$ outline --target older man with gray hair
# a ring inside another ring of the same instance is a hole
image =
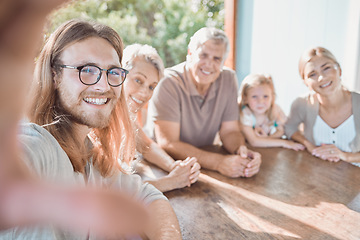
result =
[[[178,160],[190,156],[196,157],[203,168],[217,171],[224,175],[231,177],[251,177],[259,171],[261,160],[260,154],[247,149],[238,123],[239,112],[237,101],[237,81],[235,72],[223,66],[229,51],[229,40],[223,31],[215,28],[206,27],[197,31],[192,37],[188,46],[188,52],[186,61],[166,70],[164,79],[160,81],[150,102],[146,130],[150,136],[155,138],[158,143],[171,155]],[[205,151],[201,147],[213,144],[215,137],[218,132],[224,148],[231,154],[225,155]]]

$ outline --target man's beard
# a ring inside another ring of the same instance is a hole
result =
[[[87,112],[83,109],[81,108],[80,104],[70,105],[72,104],[64,104],[63,99],[58,93],[57,104],[57,110],[60,115],[61,119],[61,115],[65,117],[72,123],[83,125],[84,125],[90,128],[96,128],[100,129],[104,128],[108,126],[113,112],[115,108],[115,105],[113,108],[110,114],[106,115],[101,111],[99,111],[95,113]],[[106,104],[113,104],[114,99],[112,98],[111,98],[110,102]],[[67,98],[65,98],[65,100],[70,100]],[[79,99],[83,99],[80,96]]]
[[[85,125],[90,128],[96,128],[101,129],[107,127],[109,124],[111,116],[107,117],[100,115],[94,118],[95,119],[90,119],[90,118],[86,116],[82,116],[78,114],[75,115],[75,114],[68,113],[69,117],[69,120],[74,123],[82,125]]]

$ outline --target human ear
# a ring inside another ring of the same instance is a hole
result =
[[[341,67],[337,64],[337,66],[339,70],[339,75],[341,78],[342,72],[342,71]]]
[[[55,89],[57,89],[59,84],[59,79],[60,81],[59,77],[60,79],[59,73],[58,73],[53,69],[51,70],[52,74],[52,77]]]

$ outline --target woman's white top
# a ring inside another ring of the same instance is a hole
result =
[[[355,124],[353,115],[352,115],[342,123],[342,124],[335,128],[330,127],[318,114],[313,128],[313,135],[315,142],[316,146],[320,146],[322,144],[333,144],[343,152],[352,152],[350,147],[350,143],[355,139],[356,133]],[[360,163],[352,163],[357,166],[360,167]]]

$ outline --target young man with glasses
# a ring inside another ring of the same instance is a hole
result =
[[[31,169],[44,180],[62,185],[103,187],[114,190],[118,189],[134,197],[134,204],[124,205],[122,209],[125,216],[129,216],[129,220],[133,225],[135,220],[130,218],[132,211],[136,217],[142,213],[140,204],[135,205],[138,200],[147,205],[149,221],[142,233],[151,239],[180,239],[181,235],[176,217],[169,203],[163,195],[151,185],[143,184],[139,176],[127,174],[122,166],[133,159],[135,146],[133,130],[121,85],[125,81],[127,70],[120,68],[123,48],[121,39],[114,30],[104,25],[72,20],[60,26],[50,37],[37,59],[33,81],[29,95],[31,97],[27,115],[31,123],[23,124],[20,129],[19,140],[24,152],[24,160]],[[114,217],[112,223],[106,219],[110,214],[109,205],[114,207],[114,214],[121,214],[114,201],[122,198],[110,198],[102,210],[107,212],[101,213],[92,211],[87,199],[60,196],[59,200],[48,196],[49,200],[55,202],[46,204],[61,209],[64,201],[73,207],[75,219],[86,222],[87,217],[89,230],[83,234],[49,226],[10,229],[0,235],[0,239],[95,239],[93,234],[102,233],[97,224],[101,225],[103,220],[109,225],[112,232],[102,232],[103,236],[120,238],[125,236],[115,234],[130,232],[123,227],[128,225],[124,216]],[[57,213],[66,227],[65,219],[74,222],[71,215]],[[132,200],[127,199],[117,204],[128,203]],[[116,232],[115,225],[121,230]],[[45,210],[35,209],[40,212]]]
[[[236,72],[222,67],[229,51],[228,39],[223,31],[213,28],[202,28],[196,32],[189,42],[187,61],[166,70],[164,79],[160,81],[150,102],[146,130],[150,135],[154,134],[158,143],[174,158],[181,159],[187,156],[195,156],[203,168],[215,170],[228,177],[250,177],[258,172],[261,162],[260,154],[251,151],[246,148],[244,139],[240,131],[238,120],[237,89]],[[207,145],[212,145],[218,131],[225,149],[232,155],[223,155],[206,151],[200,148]]]
[[[32,77],[35,54],[38,50],[38,45],[43,35],[42,28],[48,13],[53,9],[65,1],[61,0],[2,0],[0,6],[0,91],[0,229],[4,230],[16,226],[27,226],[31,224],[53,224],[78,233],[88,232],[91,227],[92,233],[105,237],[133,232],[142,228],[146,218],[145,210],[131,198],[119,191],[112,191],[99,188],[69,187],[64,187],[49,183],[33,175],[25,165],[22,144],[19,144],[19,119],[23,117],[23,113],[28,85]],[[12,234],[14,229],[1,233],[1,239],[8,239],[21,238],[21,236]],[[30,239],[29,234],[22,239]],[[43,239],[38,235],[35,239]]]

